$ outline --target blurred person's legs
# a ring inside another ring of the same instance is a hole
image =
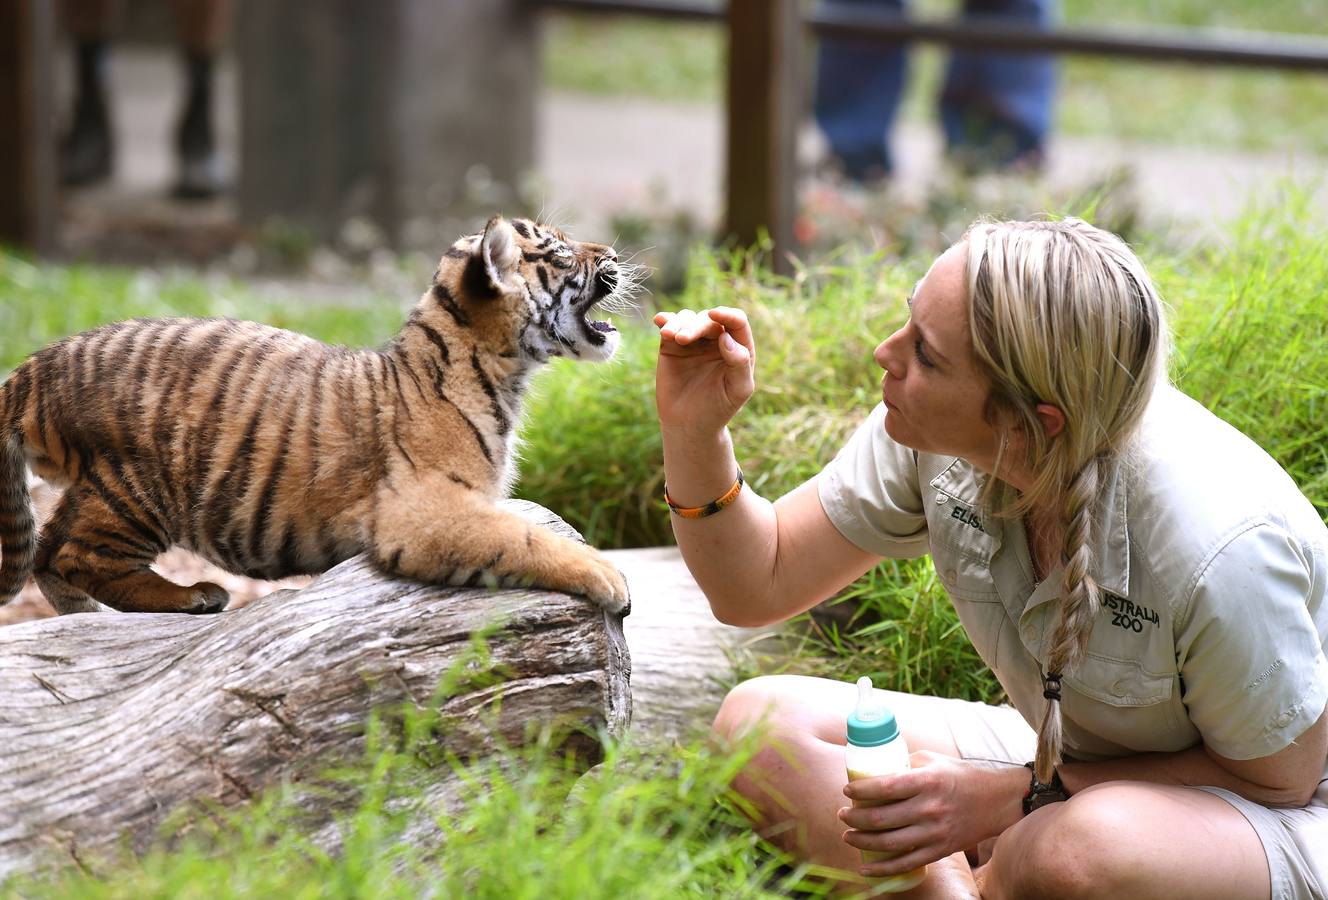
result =
[[[75,44],[75,93],[73,114],[59,145],[59,174],[62,183],[69,185],[89,184],[107,177],[111,171],[114,153],[107,100],[106,66],[107,46],[112,24],[118,11],[118,0],[64,0],[61,8],[62,18]]]
[[[185,84],[184,102],[175,137],[178,167],[175,195],[187,198],[211,198],[225,186],[213,129],[213,84],[216,57],[225,39],[230,16],[231,0],[173,0],[177,37],[183,56]],[[120,10],[121,0],[63,0],[62,13],[76,48],[75,110],[60,147],[60,173],[64,185],[88,185],[109,176],[113,165],[114,149],[108,102],[107,65],[109,39]]]
[[[830,151],[846,177],[859,182],[870,182],[887,176],[893,167],[888,144],[888,133],[900,100],[905,76],[905,54],[903,45],[839,39],[825,39],[818,50],[814,104],[816,119],[829,144]],[[822,7],[829,10],[870,7],[902,14],[903,0],[824,0]]]
[[[229,25],[231,6],[230,0],[173,0],[179,42],[184,54],[185,80],[185,101],[176,132],[176,146],[179,168],[174,192],[179,197],[192,199],[213,197],[225,187],[224,176],[214,134],[213,89],[216,58],[225,40]]]
[[[967,169],[997,168],[1037,169],[1042,163],[1051,123],[1056,74],[1054,59],[1048,55],[956,51],[952,54],[940,101],[940,115],[950,156]],[[1054,0],[965,0],[963,12],[964,17],[1000,17],[1044,29],[1052,21]]]

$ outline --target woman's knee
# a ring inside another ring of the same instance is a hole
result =
[[[769,680],[771,676],[763,676],[742,682],[730,690],[724,698],[713,722],[712,729],[716,734],[724,738],[733,739],[750,729],[751,725],[762,716],[761,706],[766,703],[767,689],[763,683]]]
[[[1088,900],[1126,896],[1137,875],[1139,849],[1130,838],[1133,815],[1130,788],[1124,785],[1106,785],[1078,794],[1066,802],[1041,809],[1008,830],[996,841],[991,862],[990,894],[995,897],[1058,898],[1062,900]]]
[[[763,676],[741,683],[727,694],[714,721],[713,733],[722,745],[739,752],[746,760],[733,782],[733,788],[755,803],[757,820],[768,824],[797,817],[799,805],[795,795],[791,800],[789,786],[805,778],[808,772],[823,766],[827,746],[816,735],[815,703],[808,703],[807,692],[815,693],[817,686],[795,676]]]
[[[711,728],[717,736],[732,740],[757,729],[775,732],[815,730],[815,704],[809,705],[803,697],[809,690],[808,679],[799,676],[772,675],[757,677],[743,682],[731,689],[724,699]]]

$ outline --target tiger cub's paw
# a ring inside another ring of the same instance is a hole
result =
[[[586,552],[575,567],[568,572],[569,583],[567,587],[569,592],[584,595],[611,613],[625,615],[630,612],[630,599],[627,581],[621,572],[604,556],[592,548],[585,548]]]
[[[199,582],[192,586],[194,602],[191,606],[179,611],[192,614],[210,614],[222,612],[229,602],[229,594],[225,589],[213,583],[207,582]]]

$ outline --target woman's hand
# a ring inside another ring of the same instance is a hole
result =
[[[656,404],[661,427],[705,435],[721,431],[754,392],[754,343],[745,313],[735,308],[718,307],[697,312],[685,309],[674,313],[662,312],[653,317],[661,338],[656,380]]]
[[[865,864],[861,873],[872,876],[897,875],[940,860],[998,835],[1022,816],[1021,801],[1029,776],[1024,767],[989,768],[983,765],[921,750],[911,755],[912,769],[898,774],[860,779],[846,785],[845,793],[856,805],[840,809],[839,818],[851,829],[842,836],[846,843],[861,850],[900,854],[891,860]]]

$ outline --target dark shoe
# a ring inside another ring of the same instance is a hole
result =
[[[959,171],[968,176],[975,176],[987,173],[1032,176],[1042,172],[1046,164],[1045,150],[1040,146],[1032,146],[1013,151],[999,145],[993,148],[976,148],[971,146],[953,147],[948,148],[947,159]]]
[[[111,174],[113,163],[113,147],[106,100],[106,68],[107,58],[105,41],[85,40],[77,43],[75,60],[76,76],[76,97],[73,117],[68,130],[60,140],[57,163],[60,182],[67,186],[83,186],[105,179]]]
[[[227,188],[225,172],[216,148],[212,125],[212,86],[213,64],[211,56],[194,54],[186,57],[185,66],[188,87],[186,104],[176,132],[176,148],[178,156],[178,179],[172,194],[179,199],[200,200],[215,197]]]
[[[60,180],[63,185],[73,187],[90,185],[108,178],[112,172],[113,149],[108,120],[104,105],[100,99],[91,100],[79,99],[72,127],[60,142],[58,162]]]
[[[179,160],[178,179],[172,191],[174,197],[185,200],[204,200],[213,198],[224,192],[228,186],[221,160],[214,149],[204,154],[181,156]]]
[[[1022,175],[1035,175],[1045,166],[1045,149],[1043,141],[1036,135],[994,112],[975,109],[964,119],[962,132],[956,130],[953,121],[947,134],[947,156],[951,164],[966,175],[977,175],[992,172]]]

